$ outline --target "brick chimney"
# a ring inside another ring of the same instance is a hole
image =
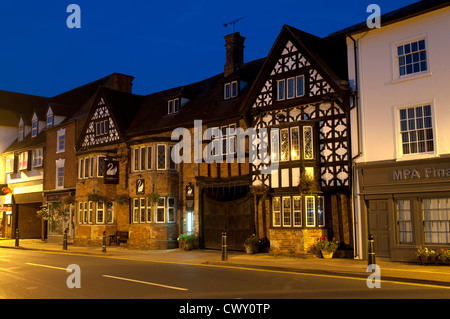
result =
[[[228,76],[238,69],[244,62],[244,45],[245,37],[240,36],[239,32],[235,32],[224,37],[226,42],[226,61],[224,69],[224,76]]]
[[[113,89],[121,91],[127,93],[132,93],[132,88],[134,77],[128,75],[117,73],[113,73],[105,86]]]

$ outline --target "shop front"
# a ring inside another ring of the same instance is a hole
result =
[[[363,253],[367,258],[367,245],[368,235],[374,235],[375,256],[388,258],[394,261],[416,261],[415,252],[419,246],[431,249],[450,249],[450,158],[435,158],[400,162],[388,162],[357,165],[360,195],[359,199],[361,208],[360,217],[362,245]]]

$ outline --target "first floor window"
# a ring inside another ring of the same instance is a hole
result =
[[[281,226],[281,204],[280,199],[279,197],[275,197],[273,200],[273,226]]]
[[[317,226],[325,226],[325,222],[324,215],[325,212],[324,207],[324,197],[322,196],[318,196],[317,199],[318,203],[317,204]]]
[[[64,166],[60,166],[62,167],[57,167],[56,186],[56,188],[64,188]]]
[[[165,170],[166,168],[166,145],[162,145],[158,144],[157,147],[157,169],[160,170]]]
[[[33,149],[33,167],[42,167],[43,163],[43,148]]]
[[[450,198],[437,198],[433,199],[423,199],[423,219],[424,231],[425,243],[448,244],[450,243]]]
[[[431,105],[424,105],[422,106],[411,107],[400,110],[400,128],[402,151],[403,155],[410,154],[432,152],[434,151],[434,137],[432,119],[432,114]]]
[[[23,152],[19,154],[19,170],[24,170],[28,169],[28,152]]]
[[[15,155],[13,154],[6,156],[6,173],[13,173],[15,170]]]

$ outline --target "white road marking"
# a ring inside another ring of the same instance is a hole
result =
[[[149,285],[161,287],[171,289],[184,291],[188,291],[189,289],[178,287],[165,285],[154,283],[137,280],[126,278],[113,276],[107,275],[101,275],[104,277],[121,280],[139,283]]]
[[[39,264],[30,263],[26,263],[27,265],[36,266],[43,267],[47,268],[56,269],[67,271],[67,268],[64,268],[52,266]]]

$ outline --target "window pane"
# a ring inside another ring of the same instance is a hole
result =
[[[304,76],[298,76],[296,79],[296,95],[297,97],[305,95],[304,94]]]
[[[291,197],[283,197],[283,226],[290,226],[291,224]]]
[[[157,146],[158,160],[158,169],[166,169],[166,146],[164,145],[159,145]]]
[[[278,84],[278,100],[284,100],[285,98],[285,80],[281,80],[277,82]]]
[[[298,127],[295,127],[291,128],[291,158],[292,160],[296,160],[300,159],[300,144],[299,133],[299,129]]]
[[[303,127],[303,135],[304,155],[304,159],[312,159],[314,158],[313,145],[313,131],[311,126],[307,126]]]
[[[294,78],[291,78],[287,79],[287,97],[288,99],[296,97],[295,96],[295,80]]]
[[[289,153],[289,130],[287,129],[282,129],[281,132],[281,161],[289,161],[290,156]]]

